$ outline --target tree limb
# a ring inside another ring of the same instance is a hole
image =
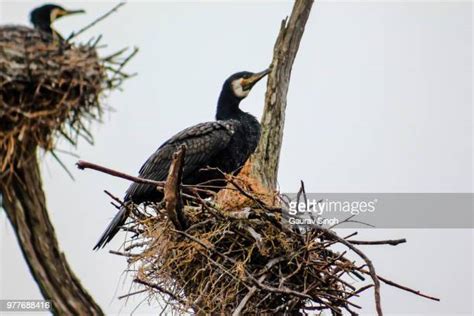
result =
[[[178,230],[185,230],[188,226],[186,218],[183,212],[183,203],[181,195],[181,183],[184,160],[186,149],[185,145],[181,145],[179,149],[173,154],[172,160],[166,182],[164,188],[164,194],[165,208],[170,219]]]
[[[274,53],[272,63],[272,69],[269,75],[265,100],[265,105],[261,123],[262,127],[262,133],[258,147],[250,163],[252,164],[252,173],[262,185],[270,189],[276,189],[280,153],[282,142],[288,91],[292,68],[311,9],[314,0],[296,0],[294,4],[290,18],[282,21],[280,31],[274,47]]]
[[[383,315],[381,304],[380,289],[380,282],[379,278],[376,273],[375,269],[370,259],[361,251],[344,238],[340,237],[336,234],[330,230],[322,227],[316,228],[321,231],[329,237],[335,240],[344,245],[350,249],[360,257],[364,260],[368,268],[367,272],[371,277],[373,281],[374,287],[374,295],[377,315],[379,316]]]
[[[158,181],[141,178],[129,175],[122,172],[118,171],[86,161],[79,160],[76,164],[77,168],[81,170],[90,169],[109,174],[113,176],[121,178],[138,183],[149,184],[162,187],[166,183],[163,181]]]
[[[348,240],[349,243],[357,245],[388,245],[395,246],[402,243],[406,243],[406,239],[404,237],[403,239],[387,240],[368,241],[358,240]]]

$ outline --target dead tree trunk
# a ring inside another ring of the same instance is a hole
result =
[[[48,215],[38,162],[36,156],[36,146],[30,146],[28,151],[32,153],[29,158],[24,160],[15,167],[14,174],[1,174],[0,179],[0,191],[2,195],[4,209],[14,229],[16,236],[24,257],[33,276],[44,298],[51,301],[53,313],[59,315],[103,315],[102,310],[82,286],[78,278],[74,275],[58,245],[54,229]]]
[[[313,0],[296,0],[294,4],[290,18],[282,21],[281,28],[274,47],[274,53],[272,63],[272,70],[269,75],[266,94],[264,111],[261,123],[262,125],[262,133],[259,145],[251,161],[252,167],[252,173],[263,186],[272,190],[276,188],[280,153],[282,142],[285,118],[285,113],[287,102],[286,98],[289,86],[292,67],[304,32],[305,25],[309,16],[313,2]]]

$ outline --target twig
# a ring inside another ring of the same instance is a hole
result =
[[[348,239],[358,234],[358,232],[354,232],[344,237],[344,239]]]
[[[143,242],[137,242],[125,247],[124,246],[124,250],[126,253],[133,249],[138,247],[142,247],[147,245],[149,244],[145,241],[141,241]]]
[[[73,152],[66,150],[58,148],[54,148],[54,151],[57,152],[64,154],[66,154],[75,158],[79,158],[81,157],[77,154]]]
[[[104,61],[111,62],[112,62],[114,58],[119,56],[123,53],[129,48],[127,47],[124,48],[101,59]]]
[[[232,314],[232,316],[240,316],[245,306],[250,299],[255,293],[257,289],[257,286],[253,286],[239,304]],[[283,257],[274,258],[268,261],[267,263],[263,269],[260,273],[264,273],[258,280],[259,283],[263,282],[268,276],[267,270],[268,271],[276,264],[277,264],[285,259],[284,255]]]
[[[118,203],[119,203],[120,206],[125,206],[125,205],[120,199],[109,192],[110,191],[104,190],[104,194],[105,193],[111,198]]]
[[[356,240],[348,240],[351,244],[360,245],[390,245],[395,246],[402,243],[406,243],[407,242],[405,238],[402,239],[388,240],[368,241]]]
[[[308,211],[308,201],[305,188],[304,183],[301,179],[300,181],[300,188],[297,194],[297,208],[299,208],[300,202],[300,198],[302,194],[304,199],[305,210]]]
[[[367,285],[366,285],[356,290],[347,297],[347,299],[348,299],[353,296],[359,296],[359,294],[368,289],[374,286],[372,285],[374,284],[369,284]]]
[[[318,227],[317,229],[324,232],[328,237],[333,238],[343,244],[349,248],[365,261],[369,269],[366,273],[370,275],[374,283],[374,294],[376,307],[376,311],[379,316],[383,315],[381,304],[380,289],[380,282],[378,277],[375,271],[375,269],[371,261],[362,251],[355,247],[350,242],[331,231],[322,227]]]
[[[264,247],[262,239],[262,236],[258,233],[250,226],[249,226],[244,229],[253,237],[255,241],[257,246],[261,253],[264,253]]]
[[[121,71],[128,62],[138,53],[139,49],[136,47],[134,47],[134,49],[130,55],[126,57],[116,70],[113,70],[114,74],[110,80],[111,82],[115,80],[117,77],[117,75],[121,74]],[[122,76],[125,76],[123,73]]]
[[[69,169],[67,167],[57,155],[54,150],[51,150],[50,152],[53,157],[65,171],[72,180],[75,181],[75,179],[73,175]]]
[[[114,7],[103,15],[99,17],[78,31],[76,32],[72,32],[66,40],[66,42],[69,42],[74,38],[81,34],[95,25],[106,18],[121,7],[127,3],[124,2],[120,2]]]
[[[188,222],[183,212],[183,202],[181,196],[181,182],[184,163],[184,159],[186,151],[186,145],[181,145],[177,151],[173,155],[166,182],[164,188],[164,192],[165,208],[169,218],[177,229],[184,230],[188,227]]]
[[[121,178],[138,183],[154,185],[160,187],[164,187],[165,181],[158,181],[132,176],[115,170],[105,167],[92,163],[85,161],[79,160],[75,165],[81,170],[88,169],[92,169],[104,173],[117,177]]]
[[[109,250],[109,253],[116,255],[122,256],[130,258],[132,257],[136,257],[139,255],[135,254],[134,254],[126,252],[122,252],[111,250]]]
[[[426,294],[421,293],[419,290],[415,290],[405,286],[399,284],[380,276],[377,276],[378,278],[379,279],[386,284],[403,290],[414,294],[428,299],[436,301],[440,301],[440,299]],[[363,269],[362,269],[360,271],[365,273],[369,272],[367,270]]]
[[[165,185],[165,181],[158,181],[134,176],[112,169],[99,165],[90,162],[79,160],[76,164],[77,168],[81,170],[90,169],[98,171],[116,177],[128,180],[137,183],[148,184],[156,186],[158,190],[163,189]],[[196,192],[196,185],[190,185],[182,184],[183,189],[187,192],[193,194]],[[196,200],[197,198],[195,196],[183,193],[182,196],[188,199],[192,199]]]
[[[232,314],[232,316],[240,316],[245,306],[250,299],[255,293],[257,289],[257,287],[255,286],[253,286],[246,295],[241,301],[237,307]],[[262,283],[267,276],[267,275],[263,275],[257,280]]]
[[[141,290],[140,290],[126,294],[119,296],[118,297],[119,300],[126,298],[127,298],[134,295],[143,293],[144,292],[148,291],[147,289],[143,289]]]
[[[268,210],[269,211],[279,211],[282,209],[280,208],[276,208],[268,206],[265,202],[258,198],[252,195],[247,192],[237,184],[235,180],[231,177],[230,177],[226,180],[235,187],[241,194],[257,203],[260,207]]]
[[[153,288],[162,293],[164,293],[169,296],[174,300],[184,305],[185,303],[184,301],[179,298],[174,294],[162,287],[156,284],[152,284],[143,280],[137,278],[133,280],[135,281],[134,282]]]

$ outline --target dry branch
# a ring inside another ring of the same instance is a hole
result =
[[[167,179],[164,188],[164,196],[165,206],[168,216],[178,230],[183,230],[187,228],[187,221],[183,213],[183,203],[181,195],[181,182],[186,148],[183,144],[173,155]]]
[[[127,180],[138,183],[156,185],[154,186],[164,187],[165,183],[164,181],[159,181],[151,180],[133,176],[102,166],[90,162],[79,160],[76,164],[77,168],[81,170],[90,169],[94,170]]]
[[[436,301],[440,301],[440,299],[436,297],[425,294],[418,290],[415,290],[403,285],[401,285],[397,283],[380,276],[378,276],[378,279],[384,283],[391,286],[395,287],[414,294],[428,299]],[[362,272],[366,272],[366,271],[362,269]]]
[[[280,152],[282,143],[288,92],[293,64],[304,32],[305,26],[310,14],[313,0],[296,0],[293,7],[290,18],[282,21],[280,31],[275,44],[273,53],[272,68],[268,78],[263,116],[261,121],[262,129],[262,135],[258,146],[256,152],[250,162],[252,165],[253,175],[258,179],[261,184],[270,189],[276,189]]]
[[[376,273],[374,266],[371,261],[362,251],[357,248],[351,243],[345,239],[340,237],[335,233],[325,228],[319,227],[318,230],[320,230],[329,237],[330,240],[333,239],[349,248],[360,257],[362,258],[369,269],[366,273],[368,273],[373,280],[375,301],[377,314],[380,316],[383,314],[382,311],[380,292],[380,281]]]
[[[66,42],[69,42],[76,37],[94,26],[101,21],[105,19],[113,13],[117,11],[118,9],[124,5],[125,5],[125,2],[120,2],[115,6],[111,9],[101,16],[95,19],[89,24],[79,30],[75,32],[72,32],[68,38],[67,38]]]
[[[406,239],[402,238],[404,239],[388,240],[382,240],[372,241],[352,240],[348,240],[349,243],[356,245],[390,245],[395,246],[402,243],[406,243]]]

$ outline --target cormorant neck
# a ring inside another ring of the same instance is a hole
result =
[[[240,117],[243,112],[239,107],[241,99],[237,98],[232,92],[225,89],[223,89],[218,100],[218,104],[217,108],[216,117],[217,120],[236,119]]]
[[[54,32],[50,24],[43,23],[41,24],[36,24],[35,27],[37,29],[48,34],[53,35]]]

